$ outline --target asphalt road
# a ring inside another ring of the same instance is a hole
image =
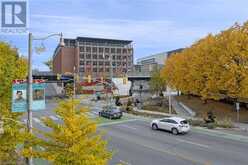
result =
[[[109,148],[113,150],[115,154],[109,164],[114,165],[120,163],[124,165],[199,165],[248,165],[248,137],[244,139],[227,134],[221,133],[208,133],[203,130],[193,129],[190,133],[183,135],[178,135],[176,136],[164,131],[155,131],[150,128],[149,122],[140,118],[134,118],[126,117],[126,120],[117,120],[111,121],[105,120],[100,124],[100,128],[106,132],[106,137],[109,142]],[[47,104],[47,109],[42,111],[33,112],[33,123],[34,127],[44,130],[48,130],[41,122],[41,117],[48,117],[60,123],[59,115],[58,117],[52,110],[57,104],[51,102]],[[102,104],[100,103],[93,103],[89,106],[93,109],[88,115],[93,118],[98,116],[96,112],[101,108]],[[22,120],[26,121],[26,114]],[[38,164],[46,164],[44,162]]]
[[[226,139],[220,136],[211,135],[194,131],[194,130],[187,134],[183,135],[178,135],[176,136],[164,131],[155,131],[150,129],[148,122],[139,120],[110,125],[101,127],[107,132],[109,140],[109,145],[116,153],[110,163],[112,165],[119,163],[130,165],[192,165],[190,164],[199,165],[248,165],[248,143],[239,141]]]

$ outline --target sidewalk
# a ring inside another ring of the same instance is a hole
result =
[[[244,131],[248,132],[248,124],[242,123],[234,123],[234,126]]]

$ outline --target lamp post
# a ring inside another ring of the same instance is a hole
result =
[[[32,72],[32,43],[34,40],[38,40],[43,41],[51,37],[56,36],[60,36],[60,46],[64,46],[64,42],[62,33],[56,34],[52,34],[45,37],[39,38],[35,38],[32,33],[29,33],[28,38],[28,74],[27,91],[27,110],[28,116],[27,125],[28,131],[32,134],[32,100],[32,85],[33,81]],[[32,157],[28,159],[28,165],[32,165],[33,164],[33,160]]]
[[[166,92],[168,96],[169,106],[169,114],[173,113],[172,112],[172,105],[171,94],[171,90],[169,86],[168,85],[166,90],[168,91]]]
[[[112,93],[112,85],[113,71],[112,60],[112,56],[111,52],[109,56],[110,64],[110,89]],[[103,57],[105,60],[105,53],[103,53]],[[111,98],[109,98],[109,103],[110,101],[111,100],[113,99]]]

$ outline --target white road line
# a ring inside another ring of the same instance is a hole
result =
[[[41,120],[37,118],[33,117],[33,120],[38,123],[41,123]]]
[[[209,150],[210,147],[206,145],[198,143],[193,142],[191,141],[179,139],[176,139],[176,140],[181,142],[190,144],[198,146],[205,148],[208,148]]]
[[[136,130],[138,129],[127,125],[118,125],[118,126],[130,129]]]
[[[120,159],[120,163],[122,163],[124,165],[133,165],[131,163],[121,160]]]
[[[58,121],[56,120],[60,120],[58,118],[52,115],[48,116],[53,120]]]

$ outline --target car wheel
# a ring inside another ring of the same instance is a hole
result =
[[[177,129],[176,128],[172,128],[172,130],[171,130],[173,135],[177,135],[179,133]]]
[[[152,124],[152,128],[153,130],[157,130],[158,128],[157,124]]]

